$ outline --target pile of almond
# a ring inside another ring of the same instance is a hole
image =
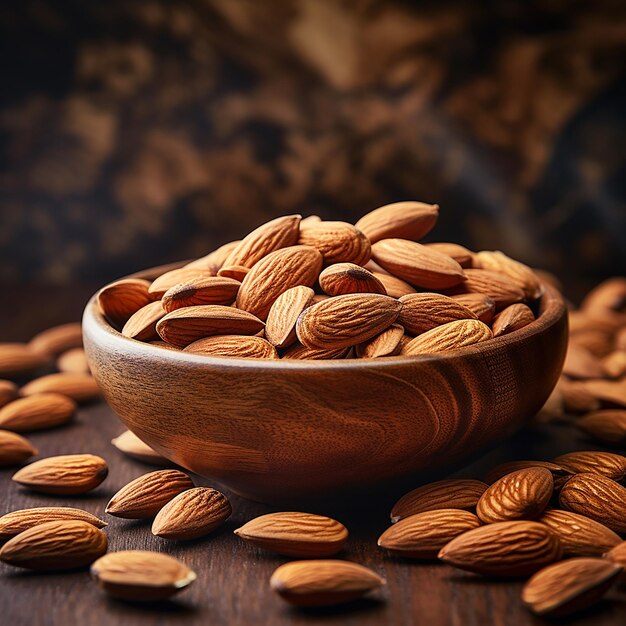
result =
[[[407,201],[383,206],[362,217],[355,225],[338,221],[324,221],[315,215],[302,220],[301,215],[282,216],[259,227],[241,240],[228,243],[204,257],[157,277],[153,282],[136,278],[124,279],[104,287],[98,295],[98,307],[111,324],[129,338],[201,355],[271,359],[341,359],[350,357],[369,358],[442,352],[468,346],[520,329],[535,320],[535,303],[543,292],[540,280],[531,269],[499,252],[472,252],[454,243],[417,243],[435,226],[439,206]]]

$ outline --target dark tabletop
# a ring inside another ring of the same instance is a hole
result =
[[[233,516],[222,528],[209,537],[187,543],[168,542],[150,534],[150,523],[117,519],[103,514],[107,500],[128,481],[155,468],[127,458],[110,444],[110,440],[125,429],[114,414],[103,402],[81,408],[72,425],[29,435],[29,439],[40,449],[40,457],[70,453],[92,453],[104,457],[111,467],[108,479],[90,495],[71,498],[30,494],[10,481],[13,469],[0,470],[0,514],[17,509],[45,505],[66,505],[79,507],[106,518],[109,550],[146,549],[166,552],[186,562],[199,576],[195,583],[172,602],[141,607],[107,599],[85,572],[49,574],[29,573],[0,565],[0,623],[13,626],[64,625],[100,626],[106,624],[151,625],[174,624],[247,625],[301,625],[305,624],[467,626],[546,624],[551,622],[532,616],[520,603],[521,582],[487,580],[441,565],[416,563],[388,557],[375,546],[378,535],[387,527],[389,506],[400,493],[394,488],[364,496],[355,503],[316,505],[312,511],[336,516],[352,533],[341,557],[367,565],[387,579],[387,588],[369,598],[342,608],[307,611],[291,609],[270,591],[268,581],[274,569],[288,560],[248,546],[232,534],[232,530],[253,517],[277,509],[231,496]],[[79,319],[82,306],[93,289],[85,285],[72,288],[17,286],[3,289],[4,303],[0,328],[0,341],[24,340],[50,325]],[[457,474],[480,478],[489,467],[512,458],[548,458],[575,449],[600,449],[566,424],[531,425]],[[612,626],[626,623],[626,594],[613,591],[600,605],[570,620],[558,622],[575,625]],[[194,476],[198,485],[212,485],[210,481]]]

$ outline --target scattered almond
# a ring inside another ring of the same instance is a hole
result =
[[[6,467],[20,464],[27,460],[34,455],[38,454],[38,450],[25,438],[13,432],[5,430],[0,430],[0,467]]]
[[[148,291],[151,282],[136,278],[129,278],[117,281],[102,288],[97,294],[97,303],[100,313],[115,325],[122,326],[138,311],[152,302],[153,297]]]
[[[21,375],[33,372],[48,364],[50,359],[46,354],[35,351],[28,344],[22,343],[0,343],[0,376],[5,377],[9,377]]]
[[[168,460],[155,451],[130,430],[127,430],[111,441],[111,442],[118,450],[131,457],[145,463],[162,466],[171,464]]]
[[[594,473],[609,477],[615,480],[619,480],[626,475],[626,457],[615,453],[596,451],[577,451],[557,456],[553,462],[575,473]]]
[[[6,429],[18,432],[26,432],[50,428],[64,424],[71,420],[76,411],[76,404],[70,397],[57,393],[41,393],[18,399],[8,404],[0,409],[0,427]]]
[[[598,378],[602,378],[605,374],[603,366],[600,360],[585,348],[570,342],[568,346],[565,361],[563,367],[563,374],[571,378],[579,379]]]
[[[54,357],[73,348],[82,347],[82,328],[80,323],[74,322],[49,328],[35,335],[28,344],[31,349],[48,357]]]
[[[61,373],[50,374],[33,380],[25,385],[21,389],[21,394],[25,396],[29,396],[37,394],[50,393],[60,394],[68,397],[79,403],[89,402],[98,398],[101,396],[101,391],[95,380],[90,374],[61,372]]]
[[[616,379],[621,378],[626,374],[626,350],[615,350],[603,358],[601,362],[605,376]]]
[[[56,360],[57,369],[61,372],[68,373],[78,373],[89,374],[90,370],[85,353],[84,348],[75,348],[62,353]]]
[[[622,409],[607,410],[591,412],[576,422],[577,427],[595,439],[607,445],[614,446],[626,447],[626,410]]]
[[[0,409],[6,405],[13,401],[19,397],[19,389],[17,385],[13,382],[8,380],[0,380]]]
[[[71,520],[85,522],[100,529],[106,527],[107,523],[95,516],[83,510],[70,507],[39,507],[14,511],[6,514],[0,518],[0,540],[4,540],[12,537],[28,529],[46,522]]]
[[[489,471],[485,478],[488,483],[493,483],[504,476],[513,472],[524,469],[534,467],[540,467],[545,468],[552,473],[553,480],[555,489],[558,489],[575,473],[570,470],[566,469],[555,463],[535,460],[518,460],[501,464]]]
[[[583,300],[581,306],[581,310],[604,310],[623,311],[626,307],[626,278],[620,277],[616,277],[605,280],[589,292]]]

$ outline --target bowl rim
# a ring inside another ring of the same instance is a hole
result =
[[[90,298],[83,312],[83,334],[108,342],[110,349],[144,358],[156,357],[174,364],[185,364],[193,366],[262,369],[294,371],[311,369],[320,370],[367,369],[375,366],[377,370],[432,361],[448,361],[471,355],[478,356],[501,348],[514,346],[534,336],[542,334],[557,324],[566,313],[566,306],[562,294],[550,284],[541,281],[543,292],[539,305],[539,314],[535,321],[520,329],[473,345],[440,353],[409,356],[395,356],[372,359],[351,358],[327,360],[271,359],[257,359],[234,357],[209,356],[168,349],[127,337],[111,325],[100,311],[97,304],[97,296],[102,288],[98,289]],[[128,278],[153,278],[167,271],[181,267],[190,261],[182,261],[146,269],[112,281],[106,285]]]

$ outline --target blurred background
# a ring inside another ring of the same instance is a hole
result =
[[[121,1],[4,0],[0,13],[0,43],[4,62],[0,108],[0,282],[96,286],[121,275],[156,264],[199,256],[277,215],[298,212],[351,221],[379,205],[407,198],[441,204],[441,220],[429,240],[460,242],[474,249],[500,249],[534,266],[555,272],[575,299],[602,277],[626,271],[626,4],[621,0],[450,1],[340,0],[146,0]]]

